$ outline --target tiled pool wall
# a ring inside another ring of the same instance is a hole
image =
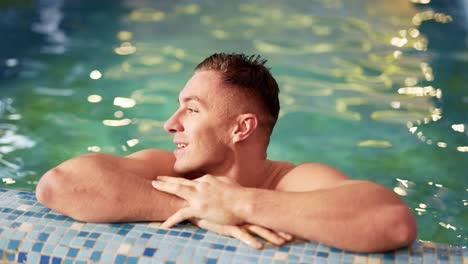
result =
[[[252,249],[235,239],[210,232],[185,223],[169,230],[160,228],[158,223],[99,224],[78,222],[42,206],[36,199],[34,193],[0,188],[0,263],[169,263],[201,263],[205,264],[222,263],[459,263],[468,264],[468,250],[463,247],[417,241],[409,247],[394,251],[375,254],[358,254],[311,242],[295,241],[280,247],[267,244],[263,250]]]

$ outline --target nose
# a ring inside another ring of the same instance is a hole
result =
[[[164,129],[169,133],[174,133],[183,131],[183,127],[179,119],[179,111],[177,111],[165,122],[164,127]]]

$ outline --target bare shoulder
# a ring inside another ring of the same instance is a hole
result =
[[[165,150],[159,149],[143,149],[145,150],[138,151],[126,156],[126,158],[144,161],[154,161],[158,163],[164,162],[173,163],[174,163],[175,159],[175,157],[173,153]]]
[[[138,163],[142,170],[151,171],[151,175],[161,175],[180,176],[174,172],[173,168],[175,161],[175,157],[173,153],[165,150],[159,149],[146,149],[131,154],[126,156],[125,159],[134,163]]]
[[[342,172],[330,166],[320,163],[303,163],[296,166],[289,170],[278,182],[275,188],[276,190],[285,191],[309,191],[334,187],[343,184],[351,180]]]
[[[276,161],[268,160],[269,165],[269,170],[268,175],[269,175],[265,182],[263,182],[261,187],[259,188],[265,189],[269,189],[274,190],[278,184],[287,173],[294,169],[295,165],[289,162],[281,161]]]

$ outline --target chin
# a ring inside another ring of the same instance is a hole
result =
[[[191,166],[187,164],[178,164],[176,160],[176,162],[173,169],[175,173],[185,176],[183,177],[189,179],[194,179],[199,177],[205,174],[206,173],[201,172],[201,170],[196,168],[196,166]]]

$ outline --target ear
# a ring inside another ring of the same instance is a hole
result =
[[[256,130],[258,123],[258,121],[257,116],[251,113],[246,113],[248,114],[242,114],[238,116],[236,122],[236,126],[232,134],[232,139],[234,144],[235,143],[240,142],[246,139]]]

